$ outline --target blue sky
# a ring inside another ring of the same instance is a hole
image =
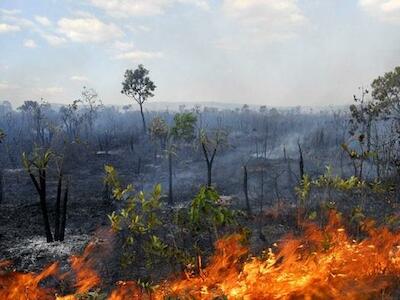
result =
[[[213,101],[235,103],[263,104],[272,106],[345,104],[351,102],[352,96],[360,85],[368,86],[372,79],[400,64],[400,0],[149,0],[0,0],[0,100],[9,100],[16,106],[28,99],[44,99],[50,102],[69,103],[78,98],[83,86],[95,88],[105,104],[127,104],[130,100],[119,93],[124,71],[141,63],[150,70],[150,74],[157,86],[154,101]]]

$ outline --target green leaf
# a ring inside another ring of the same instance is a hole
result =
[[[318,212],[314,211],[310,213],[308,217],[310,221],[311,220],[315,220],[317,217],[317,213]]]

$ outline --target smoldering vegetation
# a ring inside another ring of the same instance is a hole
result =
[[[1,107],[1,126],[8,135],[1,145],[3,187],[1,207],[2,251],[13,257],[24,253],[14,252],[19,243],[28,252],[30,245],[25,240],[42,235],[41,215],[36,190],[22,164],[22,153],[33,153],[37,147],[49,148],[63,156],[64,176],[70,178],[70,199],[68,213],[67,237],[84,235],[88,236],[101,225],[107,222],[106,215],[113,209],[108,204],[107,190],[103,182],[104,165],[113,165],[126,182],[132,183],[136,190],[150,191],[155,184],[160,183],[165,194],[164,200],[168,203],[168,158],[162,140],[158,137],[145,136],[142,132],[139,112],[131,110],[123,110],[116,107],[99,106],[94,115],[91,130],[86,115],[91,113],[83,106],[75,112],[80,121],[70,127],[73,120],[64,120],[63,109],[58,110],[47,104],[36,102],[33,110],[14,110],[5,102]],[[246,208],[243,190],[244,165],[248,171],[248,191],[250,204],[253,210],[272,208],[282,198],[286,205],[295,205],[297,199],[293,189],[300,182],[299,157],[299,144],[302,148],[305,168],[310,175],[316,176],[324,173],[327,165],[335,166],[335,173],[344,176],[353,176],[351,161],[342,150],[340,145],[352,139],[343,124],[349,123],[350,114],[346,111],[327,111],[303,112],[300,108],[283,110],[261,108],[261,112],[248,109],[246,105],[240,110],[215,111],[206,107],[185,108],[183,112],[146,112],[146,120],[161,118],[172,128],[176,114],[193,114],[197,119],[192,140],[180,142],[172,158],[173,204],[178,206],[189,201],[195,196],[201,185],[207,184],[207,167],[199,141],[202,129],[211,133],[223,129],[227,136],[224,144],[218,149],[212,171],[212,183],[221,195],[228,195],[237,208]],[[57,177],[57,166],[51,166],[49,170],[48,191],[51,216],[56,195]],[[374,176],[375,171],[372,166],[366,169],[366,176]],[[77,137],[67,132],[77,132]]]
[[[1,143],[0,148],[1,183],[0,212],[0,259],[12,259],[16,267],[22,270],[37,270],[53,260],[65,261],[69,254],[79,252],[93,238],[105,242],[104,229],[112,227],[123,236],[111,239],[115,250],[109,262],[109,282],[126,277],[159,279],[160,275],[167,275],[180,264],[190,264],[192,250],[182,251],[195,243],[197,253],[209,254],[216,239],[230,232],[231,210],[236,212],[235,228],[247,233],[250,246],[256,253],[271,245],[287,233],[301,231],[301,222],[310,221],[325,224],[329,210],[341,211],[355,237],[362,237],[362,226],[369,217],[395,230],[399,224],[398,208],[399,170],[398,116],[399,98],[389,96],[387,89],[399,93],[399,87],[385,77],[399,76],[399,68],[374,81],[371,91],[361,89],[351,107],[309,108],[282,108],[242,106],[236,109],[219,109],[201,104],[181,106],[179,111],[160,110],[154,111],[147,110],[145,101],[139,102],[140,110],[130,105],[122,107],[103,105],[100,96],[93,89],[84,88],[80,99],[66,105],[56,105],[41,101],[26,101],[21,107],[13,107],[7,100],[0,104]],[[149,274],[147,265],[138,261],[138,257],[148,257],[146,250],[135,248],[136,239],[142,242],[148,232],[157,237],[151,245],[174,245],[173,257],[183,260]],[[123,225],[131,211],[145,220],[139,227],[130,226],[127,232]],[[196,216],[192,213],[201,199],[215,201],[201,208]],[[124,247],[134,247],[135,258],[123,257]],[[139,213],[136,207],[124,212],[128,200],[140,203]],[[217,217],[208,223],[201,223],[203,217],[218,212]],[[178,219],[189,210],[189,219]]]

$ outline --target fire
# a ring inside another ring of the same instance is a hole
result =
[[[241,244],[240,236],[236,235],[217,241],[215,253],[205,268],[197,275],[186,274],[180,279],[167,280],[151,290],[144,291],[134,282],[119,282],[117,287],[107,298],[111,300],[150,299],[222,299],[299,299],[390,299],[390,295],[399,284],[400,276],[400,233],[394,233],[385,228],[375,228],[371,222],[366,224],[364,240],[356,241],[349,236],[335,214],[325,228],[320,228],[314,224],[307,224],[301,237],[289,236],[282,240],[274,250],[269,249],[260,257],[248,257],[248,249]],[[53,264],[39,274],[8,272],[0,273],[0,299],[56,299],[55,291],[41,286],[42,281],[51,276],[58,276],[57,264]],[[100,279],[90,266],[94,263],[90,258],[91,245],[82,256],[72,258],[71,263],[76,279],[76,293],[83,293],[100,284]],[[67,300],[76,298],[72,295],[57,298]],[[7,267],[7,263],[0,263],[0,270]]]
[[[39,285],[41,281],[56,273],[58,266],[57,264],[53,264],[45,269],[39,274],[29,273],[20,273],[14,272],[10,274],[0,274],[0,299],[5,300],[40,299],[46,300],[49,299],[54,299],[54,293],[51,289],[41,288]],[[9,264],[1,264],[0,262],[0,267],[3,267]]]
[[[213,299],[224,296],[230,299],[369,299],[384,294],[385,290],[396,286],[400,278],[400,234],[392,233],[385,228],[377,229],[369,226],[368,233],[369,237],[359,242],[352,240],[346,233],[334,215],[328,225],[323,230],[314,225],[308,225],[302,237],[287,237],[275,254],[270,248],[263,258],[252,257],[240,265],[240,258],[246,251],[239,243],[238,237],[233,237],[217,242],[217,251],[209,266],[197,277],[165,283],[161,290],[155,293],[156,299],[163,299],[166,294],[185,298],[206,299]]]
[[[90,254],[94,248],[94,244],[89,244],[86,248],[82,256],[75,256],[71,257],[71,266],[73,270],[76,275],[76,282],[75,286],[77,289],[77,293],[84,293],[91,289],[92,287],[96,286],[101,282],[100,278],[97,274],[91,267],[94,263],[92,257],[91,259]]]
[[[41,284],[44,280],[53,277],[59,279],[63,279],[69,276],[74,276],[76,284],[75,283],[76,293],[85,293],[100,283],[100,278],[97,274],[91,267],[94,259],[89,256],[94,246],[90,243],[86,248],[82,256],[72,256],[70,260],[73,274],[60,274],[57,262],[51,265],[38,274],[33,273],[5,272],[1,271],[10,266],[12,262],[0,262],[0,300],[48,300],[52,299],[63,300],[72,300],[76,299],[73,295],[69,295],[61,297],[57,297],[54,289],[43,287]]]

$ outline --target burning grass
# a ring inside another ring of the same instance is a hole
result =
[[[248,250],[241,242],[241,236],[235,235],[219,240],[216,244],[215,253],[207,265],[197,274],[184,273],[180,278],[167,280],[154,287],[145,288],[135,282],[119,282],[115,290],[110,293],[107,299],[117,300],[134,299],[377,299],[393,299],[400,277],[400,233],[394,233],[385,228],[376,228],[372,222],[365,222],[365,238],[356,242],[347,234],[337,214],[332,214],[329,223],[323,229],[314,224],[307,224],[301,237],[288,236],[272,249],[267,249],[260,258],[248,255]],[[0,263],[0,299],[8,300],[15,299],[77,299],[75,295],[58,296],[54,289],[45,287],[44,281],[50,277],[65,278],[66,274],[58,275],[58,265],[54,264],[43,270],[40,274],[7,272],[8,263]],[[71,258],[71,264],[76,283],[76,294],[86,292],[100,285],[100,278],[92,268],[93,262],[89,255],[93,247],[91,243],[82,255]]]

